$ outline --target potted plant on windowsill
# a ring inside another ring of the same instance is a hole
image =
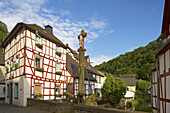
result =
[[[60,57],[61,56],[61,52],[56,51],[56,54]]]
[[[14,67],[14,64],[11,68],[10,66],[10,71],[13,71]]]
[[[36,46],[41,49],[43,48],[43,45],[38,43],[37,42]]]
[[[61,95],[60,94],[56,94],[56,97],[61,97]]]
[[[43,97],[41,93],[37,94],[34,96],[34,98],[39,99],[41,99]]]
[[[61,71],[57,71],[56,74],[57,75],[62,75],[62,72]]]
[[[40,67],[36,67],[38,68],[35,68],[35,70],[42,72],[44,72],[44,69]]]
[[[5,67],[6,73],[8,73],[9,69],[8,67]]]
[[[16,63],[14,65],[16,70],[17,68],[18,70],[19,65],[20,64]]]

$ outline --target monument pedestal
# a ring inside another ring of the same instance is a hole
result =
[[[84,71],[85,66],[84,61],[84,56],[86,49],[82,48],[80,48],[78,49],[79,55],[79,75],[78,90],[78,103],[83,103],[85,99],[85,95],[84,91],[85,93],[84,86],[84,75],[85,71],[84,73],[85,69]]]

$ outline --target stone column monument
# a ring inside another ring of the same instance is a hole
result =
[[[80,103],[84,103],[85,98],[84,87],[84,77],[85,69],[84,71],[85,66],[84,61],[84,54],[86,50],[84,47],[84,39],[87,35],[87,33],[82,30],[80,35],[78,36],[80,48],[78,49],[79,55],[79,77],[78,92],[78,105]]]

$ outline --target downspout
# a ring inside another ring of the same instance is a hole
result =
[[[157,78],[157,113],[159,113],[160,107],[159,109],[160,96],[160,74],[159,70],[160,72],[159,67],[159,57],[157,61],[156,60],[156,64]],[[156,59],[156,58],[155,57],[155,59]]]

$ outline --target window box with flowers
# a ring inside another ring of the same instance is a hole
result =
[[[56,74],[57,75],[62,75],[62,72],[61,71],[57,71]]]
[[[9,68],[7,66],[5,68],[7,74],[9,72]]]
[[[10,66],[10,71],[13,71],[14,67],[13,65],[11,68]]]
[[[56,53],[60,58],[61,56],[61,52],[56,51]]]
[[[41,99],[43,97],[41,93],[34,95],[34,98],[39,99]]]
[[[37,47],[41,49],[43,48],[43,45],[41,44],[36,44]]]
[[[56,97],[61,97],[61,95],[60,94],[56,94]]]
[[[19,64],[17,63],[14,64],[16,70],[17,69],[19,68]]]
[[[36,67],[38,68],[35,68],[35,70],[42,72],[44,72],[44,69],[40,67]]]

